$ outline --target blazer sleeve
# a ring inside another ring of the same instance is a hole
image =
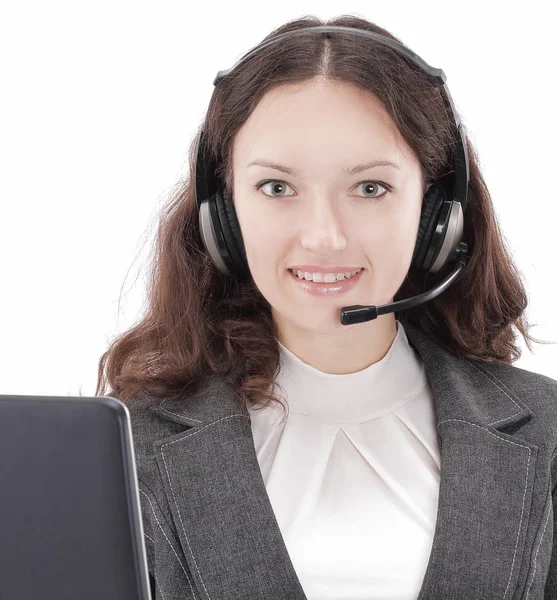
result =
[[[152,600],[166,600],[170,597],[178,597],[182,600],[200,600],[200,594],[193,582],[193,578],[182,553],[179,542],[175,533],[169,525],[153,492],[138,475],[138,483],[141,506],[145,545],[149,578],[149,582]]]
[[[151,600],[158,600],[156,596],[156,585],[155,580],[152,574],[149,571],[149,581],[151,597]]]
[[[551,474],[553,489],[552,495],[553,509],[553,543],[550,564],[544,592],[544,600],[557,600],[557,453],[552,461]]]
[[[146,549],[147,561],[149,580],[149,584],[151,596],[151,600],[160,600],[157,598],[156,583],[154,575],[154,542],[155,538],[152,525],[152,521],[148,510],[147,510],[145,498],[147,498],[146,492],[142,482],[138,479],[138,485],[140,494],[140,502],[142,517],[142,523],[144,535],[143,541]]]

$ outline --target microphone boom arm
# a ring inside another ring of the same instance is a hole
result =
[[[389,304],[378,306],[353,305],[341,308],[341,324],[346,325],[350,325],[365,322],[375,319],[380,315],[408,309],[428,301],[438,296],[453,283],[457,280],[466,265],[469,258],[467,253],[468,247],[465,242],[461,242],[456,250],[457,260],[457,265],[453,271],[441,282],[433,288],[416,296]]]

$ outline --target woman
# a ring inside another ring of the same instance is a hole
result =
[[[199,214],[195,175],[203,175],[196,144],[191,149],[190,176],[162,216],[147,312],[141,322],[115,340],[100,362],[97,395],[107,391],[127,404],[131,415],[150,576],[155,598],[225,599],[480,598],[557,599],[556,485],[557,481],[557,380],[512,366],[520,356],[512,326],[529,342],[526,292],[497,226],[493,207],[474,154],[468,155],[469,180],[463,230],[469,259],[459,278],[435,298],[346,327],[340,318],[344,306],[384,304],[411,297],[440,282],[455,268],[448,262],[426,271],[414,268],[428,191],[454,173],[457,162],[453,122],[437,86],[393,49],[376,41],[340,32],[293,35],[256,53],[217,84],[202,129],[218,175],[229,198],[238,222],[239,251],[248,269],[230,270],[233,259],[219,253],[231,248]],[[399,41],[387,31],[361,18],[344,16],[325,23],[309,16],[286,24],[264,38],[323,24],[362,29]]]

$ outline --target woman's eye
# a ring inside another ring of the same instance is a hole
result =
[[[370,199],[378,199],[383,196],[392,189],[389,185],[382,182],[376,181],[365,181],[358,183],[356,189],[361,186],[363,186],[364,194],[374,194],[369,196],[364,196]],[[379,195],[375,195],[378,190],[378,187],[382,188],[386,191]]]
[[[256,187],[257,190],[269,184],[272,184],[269,189],[273,192],[279,192],[276,194],[272,193],[268,194],[264,192],[266,196],[267,195],[273,197],[278,197],[282,196],[284,191],[285,187],[290,187],[284,181],[278,180],[266,180],[257,184]]]
[[[363,181],[357,184],[356,189],[361,186],[364,186],[364,197],[365,197],[371,200],[378,199],[383,196],[393,188],[387,184],[382,182],[371,180]],[[264,191],[265,195],[272,197],[283,197],[285,189],[290,186],[285,182],[281,180],[265,180],[255,185],[256,189],[258,190],[270,184],[272,185],[267,189],[272,193],[267,193]],[[378,188],[382,188],[385,190],[382,194],[377,195]]]

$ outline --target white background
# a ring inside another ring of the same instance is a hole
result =
[[[288,20],[308,14],[326,18],[346,14],[362,16],[391,31],[432,66],[444,69],[451,94],[476,147],[502,229],[526,281],[530,302],[527,315],[534,326],[530,333],[541,340],[556,340],[554,243],[557,195],[554,180],[556,168],[555,71],[554,21],[550,16],[552,2],[388,2],[358,1],[236,2],[103,1],[80,2],[55,0],[47,2],[13,2],[0,7],[0,228],[1,289],[0,294],[0,394],[94,395],[99,358],[114,335],[134,323],[143,308],[145,267],[155,230],[158,210],[187,167],[187,151],[206,110],[217,70],[228,68],[273,29]],[[535,345],[531,355],[520,338],[523,356],[515,365],[557,379],[557,345]]]

